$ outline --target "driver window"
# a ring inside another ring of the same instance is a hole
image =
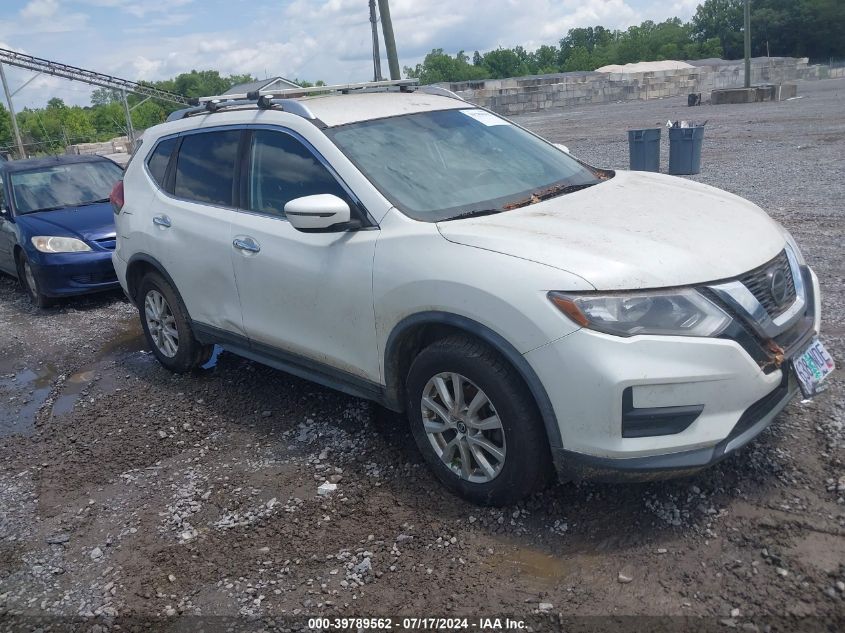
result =
[[[289,201],[300,197],[321,194],[333,194],[351,203],[345,191],[329,171],[305,145],[289,134],[265,130],[256,130],[253,135],[250,156],[251,169],[248,181],[247,204],[249,210],[284,218],[284,206]]]

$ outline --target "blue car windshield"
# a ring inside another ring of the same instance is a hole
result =
[[[112,162],[104,161],[60,164],[10,174],[10,182],[16,214],[24,214],[80,206],[97,202],[106,202],[114,185],[122,176],[122,170]]]
[[[413,218],[425,221],[439,221],[474,215],[497,213],[596,184],[602,180],[596,172],[538,137],[485,110],[468,108],[410,114],[343,125],[325,131],[340,149],[396,207]]]

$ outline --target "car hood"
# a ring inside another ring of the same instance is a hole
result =
[[[750,270],[772,259],[784,248],[785,239],[778,224],[757,206],[737,196],[709,186],[678,178],[657,174],[618,171],[614,177],[595,186],[518,209],[487,216],[440,222],[437,227],[446,239],[456,243],[502,253],[558,268],[584,278],[598,290],[658,288],[702,283],[733,277]]]
[[[110,203],[97,203],[89,205],[24,214],[17,217],[17,222],[33,236],[38,235],[50,235],[69,236],[81,238],[87,241],[95,241],[115,234],[114,214]]]

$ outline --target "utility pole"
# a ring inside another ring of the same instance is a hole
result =
[[[381,18],[383,33],[391,78],[393,80],[400,80],[401,76],[398,58],[388,0],[378,0],[379,10]]]
[[[6,77],[4,68],[2,63],[0,63],[0,80],[2,80],[3,87],[8,105],[13,131],[18,149],[20,159],[26,159],[27,157],[26,152],[21,137],[13,105],[11,96]]]
[[[373,63],[374,69],[374,81],[378,82],[382,80],[381,69],[381,63],[379,45],[379,40],[375,1],[376,0],[369,0],[370,19],[372,31]]]
[[[128,104],[126,89],[121,91],[121,93],[123,106],[126,119],[127,129],[127,135],[129,142],[130,153],[134,151],[135,139],[135,134],[131,116],[131,111]]]
[[[751,23],[750,0],[745,0],[744,7],[744,44],[745,66],[745,88],[751,88]]]

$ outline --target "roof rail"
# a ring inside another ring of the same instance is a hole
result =
[[[306,105],[293,99],[273,99],[268,96],[262,96],[255,99],[239,98],[226,99],[222,97],[203,102],[198,106],[178,110],[173,112],[165,120],[169,122],[200,114],[210,114],[227,108],[250,107],[257,107],[261,109],[273,109],[277,108],[309,120],[318,119]]]
[[[284,98],[301,97],[311,95],[339,92],[345,94],[351,92],[379,90],[393,88],[408,92],[413,91],[419,86],[419,79],[405,79],[403,80],[392,80],[307,87],[278,90],[262,90],[245,93],[219,95],[199,98],[199,102],[238,100],[247,99],[255,102],[259,97]]]
[[[440,86],[434,85],[426,85],[418,88],[418,91],[423,93],[457,99],[462,101],[466,101],[456,93]]]
[[[317,121],[317,118],[305,102],[296,99],[309,95],[337,92],[341,93],[383,91],[398,87],[400,92],[419,92],[463,100],[458,94],[439,86],[419,86],[419,79],[406,79],[325,86],[316,86],[307,88],[285,89],[276,91],[270,90],[253,91],[242,94],[229,94],[198,98],[199,105],[175,111],[167,117],[167,122],[183,119],[194,115],[214,113],[223,109],[255,106],[261,109],[279,109],[312,121]]]

